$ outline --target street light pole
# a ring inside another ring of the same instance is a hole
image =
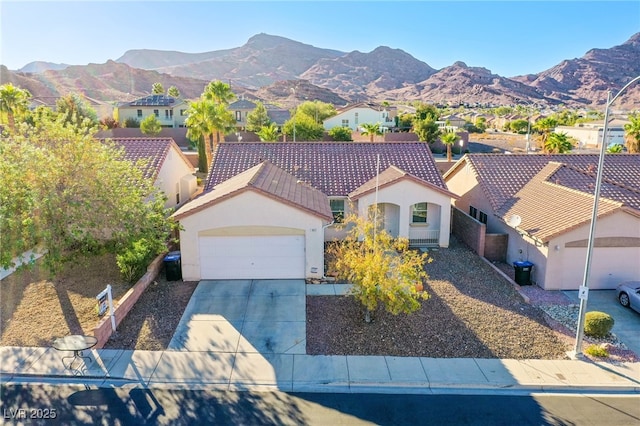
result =
[[[293,141],[295,144],[296,140],[296,117],[295,119],[296,115],[295,106],[296,108],[295,101],[295,88],[292,87],[291,90],[293,94],[294,102],[294,106],[293,125]]]
[[[639,75],[627,83],[612,99],[610,90],[608,94],[605,112],[601,148],[599,157],[592,215],[589,233],[585,270],[583,279],[583,283],[579,290],[580,306],[575,346],[571,354],[572,358],[580,358],[582,355],[582,343],[584,332],[584,325],[586,313],[588,294],[588,287],[593,253],[593,249],[595,237],[595,231],[601,186],[606,148],[606,140],[608,127],[609,111],[611,105],[629,86],[640,79]]]

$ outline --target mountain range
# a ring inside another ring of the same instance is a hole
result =
[[[591,49],[582,58],[568,59],[542,73],[506,78],[481,67],[470,67],[460,61],[438,70],[400,49],[381,46],[366,54],[358,51],[346,52],[320,48],[278,36],[263,34],[254,35],[242,47],[199,53],[140,49],[127,51],[120,58],[103,63],[72,66],[42,62],[30,63],[16,72],[0,66],[0,81],[13,83],[28,90],[36,97],[53,97],[79,91],[98,101],[113,102],[131,100],[149,93],[154,82],[161,82],[165,88],[176,85],[183,97],[189,99],[198,97],[207,83],[213,79],[230,83],[234,92],[239,95],[289,107],[303,99],[318,100],[339,105],[361,101],[403,101],[420,100],[425,102],[506,105],[526,102],[543,105],[565,105],[573,107],[600,108],[605,104],[607,90],[618,90],[640,73],[640,32],[621,45],[605,49]],[[622,109],[640,109],[640,85],[630,87],[615,105]]]

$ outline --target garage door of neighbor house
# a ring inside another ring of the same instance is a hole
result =
[[[276,236],[231,236],[199,237],[201,279],[258,279],[281,278],[305,278],[305,237],[301,235],[278,235]]]
[[[634,279],[640,270],[639,264],[630,259],[639,259],[640,250],[632,248],[596,247],[593,253],[591,266],[589,287],[593,290],[602,289],[614,289],[621,281]],[[569,247],[564,249],[562,289],[575,290],[583,284],[586,258],[586,248]]]

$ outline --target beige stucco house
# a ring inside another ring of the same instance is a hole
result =
[[[141,160],[145,161],[145,175],[154,179],[155,185],[167,195],[166,208],[174,208],[180,206],[187,202],[197,192],[197,181],[193,165],[185,156],[172,138],[146,138],[116,138],[108,139],[124,148],[125,154],[125,159],[134,162]]]
[[[414,246],[431,246],[448,247],[452,193],[448,191],[427,144],[413,143],[298,142],[294,143],[222,143],[215,150],[204,194],[179,209],[173,216],[181,223],[180,242],[184,280],[271,278],[322,278],[324,274],[324,243],[343,238],[346,232],[335,225],[351,212],[367,216],[377,204],[382,225],[393,237],[407,237]]]
[[[141,122],[150,115],[155,115],[163,127],[174,128],[185,127],[186,113],[189,107],[188,103],[184,100],[166,95],[151,95],[129,102],[124,102],[118,105],[114,110],[114,118],[123,126],[127,119],[134,119]]]
[[[380,128],[384,131],[396,127],[395,121],[396,111],[396,107],[378,105],[369,103],[359,103],[347,106],[338,110],[336,115],[326,119],[323,123],[324,130],[329,130],[335,127],[347,127],[354,131],[358,131],[363,124],[373,124],[380,123]]]
[[[454,201],[456,207],[484,223],[488,233],[508,234],[508,241],[506,257],[508,262],[526,260],[533,263],[532,280],[543,289],[577,289],[583,282],[588,237],[594,200],[593,196],[598,156],[584,154],[536,155],[468,154],[456,163],[444,176],[449,189],[460,197]],[[599,207],[589,285],[593,289],[611,289],[624,280],[637,280],[640,275],[640,213],[640,155],[630,154],[606,155],[604,177]]]

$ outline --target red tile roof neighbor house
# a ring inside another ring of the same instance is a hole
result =
[[[435,163],[427,143],[416,142],[359,143],[353,142],[298,142],[296,143],[254,143],[220,144],[215,151],[206,185],[205,192],[209,191],[218,184],[266,160],[306,183],[320,190],[328,196],[346,196],[371,179],[378,173],[377,163],[378,155],[380,159],[379,173],[393,166],[415,177],[446,191],[447,187]]]
[[[156,178],[169,153],[172,146],[188,167],[193,168],[190,161],[186,158],[172,138],[113,138],[105,140],[110,140],[114,143],[123,147],[125,154],[125,159],[134,162],[142,160],[146,162],[145,167],[145,177]]]
[[[223,201],[244,191],[252,190],[269,197],[321,217],[326,220],[331,220],[332,214],[327,196],[318,190],[303,183],[281,169],[266,161],[265,161],[217,185],[209,192],[191,202],[174,214],[175,218],[180,219],[188,215],[204,209],[212,205]]]

